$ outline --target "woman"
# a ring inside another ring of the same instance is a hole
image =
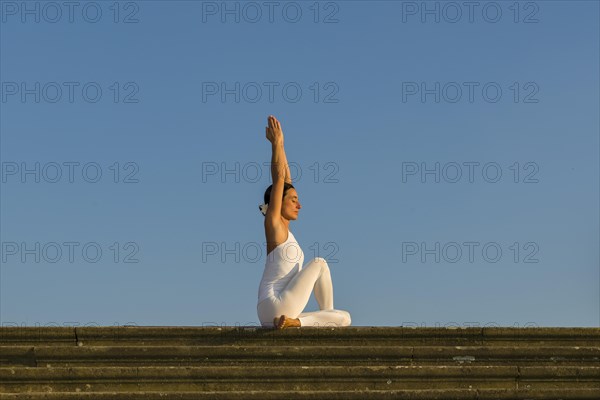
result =
[[[290,172],[284,149],[284,141],[280,123],[274,116],[269,116],[265,135],[272,145],[272,155],[271,170],[273,184],[268,187],[264,195],[264,204],[258,206],[265,217],[264,225],[267,245],[267,260],[259,288],[257,310],[262,327],[268,327],[272,323],[278,329],[289,327],[338,325],[336,326],[349,326],[351,322],[350,314],[346,311],[333,309],[333,289],[330,271],[326,260],[320,257],[315,258],[303,267],[304,255],[289,226],[291,220],[296,220],[301,207],[296,190],[291,183]],[[309,300],[313,287],[320,310],[315,312],[302,312]]]

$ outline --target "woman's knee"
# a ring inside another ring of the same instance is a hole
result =
[[[325,259],[321,257],[316,257],[312,260],[314,261],[312,262],[319,263],[327,265],[327,263],[326,259]]]
[[[341,327],[350,326],[351,324],[351,318],[350,313],[344,310],[334,309],[336,310],[331,310],[336,313],[335,322],[332,322],[332,324],[337,327]]]
[[[321,257],[316,257],[311,261],[310,265],[313,266],[313,265],[318,268],[325,270],[329,270],[329,267],[327,262],[326,259],[325,259]]]
[[[349,312],[342,310],[340,310],[340,313],[344,316],[343,325],[344,326],[350,326],[351,324],[351,317]]]

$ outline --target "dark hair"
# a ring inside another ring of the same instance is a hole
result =
[[[270,185],[266,190],[264,194],[264,204],[269,204],[272,187],[274,185]],[[291,184],[287,182],[284,182],[284,187],[282,199],[282,201],[285,196],[286,192],[290,189],[295,189],[295,187]]]

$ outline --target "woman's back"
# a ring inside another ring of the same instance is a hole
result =
[[[286,240],[275,247],[271,252],[267,254],[265,266],[259,287],[258,296],[258,302],[275,295],[286,286],[296,273],[302,269],[304,258],[304,254],[299,244],[292,233],[288,229],[288,236]]]

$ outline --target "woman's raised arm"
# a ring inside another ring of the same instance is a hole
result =
[[[272,159],[271,166],[273,184],[283,175],[284,182],[292,183],[290,171],[284,147],[284,140],[280,122],[273,116],[268,116],[268,125],[266,128],[266,137],[272,144]]]
[[[269,116],[268,121],[269,125],[266,129],[266,136],[272,145],[272,149],[271,170],[273,183],[270,196],[269,205],[266,214],[266,221],[274,225],[278,221],[281,214],[282,202],[284,187],[284,182],[292,183],[284,147],[283,133],[279,121],[273,116]]]

